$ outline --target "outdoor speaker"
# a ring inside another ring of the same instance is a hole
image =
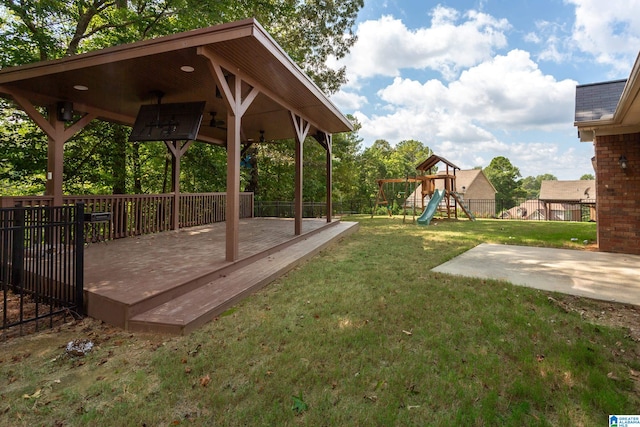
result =
[[[73,103],[69,101],[61,101],[57,103],[57,117],[58,121],[69,122],[73,120]]]

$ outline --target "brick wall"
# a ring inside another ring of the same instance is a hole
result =
[[[473,181],[467,191],[466,197],[470,199],[495,199],[495,191],[494,189],[484,174],[479,174],[477,178]],[[460,188],[457,189],[460,191]]]
[[[597,136],[595,143],[596,165],[596,177],[598,233],[598,243],[600,251],[636,254],[640,254],[640,133],[606,136]],[[622,154],[627,158],[628,168],[623,171],[618,160]]]

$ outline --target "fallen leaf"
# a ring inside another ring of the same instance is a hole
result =
[[[200,378],[200,384],[202,387],[206,387],[210,382],[211,380],[209,375],[208,374],[205,376]]]
[[[32,395],[26,394],[23,395],[23,398],[26,399],[36,399],[40,397],[41,395],[41,389],[37,389]]]
[[[195,349],[191,350],[189,353],[189,355],[194,356],[199,352],[201,348],[201,344],[198,344]]]
[[[377,395],[373,394],[369,394],[371,395],[365,395],[364,397],[372,402],[374,402],[378,400],[378,399]]]
[[[192,369],[189,367],[185,367],[185,373],[188,374],[192,372]]]
[[[298,396],[292,396],[293,404],[291,409],[295,412],[299,414],[304,411],[308,410],[308,405],[303,400],[302,395]]]
[[[411,336],[412,334],[412,332],[411,331],[403,330],[402,332],[407,335]]]

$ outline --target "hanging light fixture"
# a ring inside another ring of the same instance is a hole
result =
[[[619,159],[619,163],[622,170],[626,170],[628,166],[628,162],[625,156],[626,155],[621,155]]]

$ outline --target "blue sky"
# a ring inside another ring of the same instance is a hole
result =
[[[523,177],[550,173],[563,180],[578,179],[584,174],[593,173],[590,159],[593,155],[593,144],[579,142],[574,124],[575,85],[627,78],[640,50],[640,0],[457,0],[436,2],[424,0],[366,0],[356,25],[358,39],[349,56],[331,64],[346,65],[349,82],[331,98],[341,110],[357,117],[362,126],[360,133],[365,148],[378,139],[384,139],[394,145],[403,140],[415,139],[464,169],[488,165],[495,156],[505,156],[520,170]]]

